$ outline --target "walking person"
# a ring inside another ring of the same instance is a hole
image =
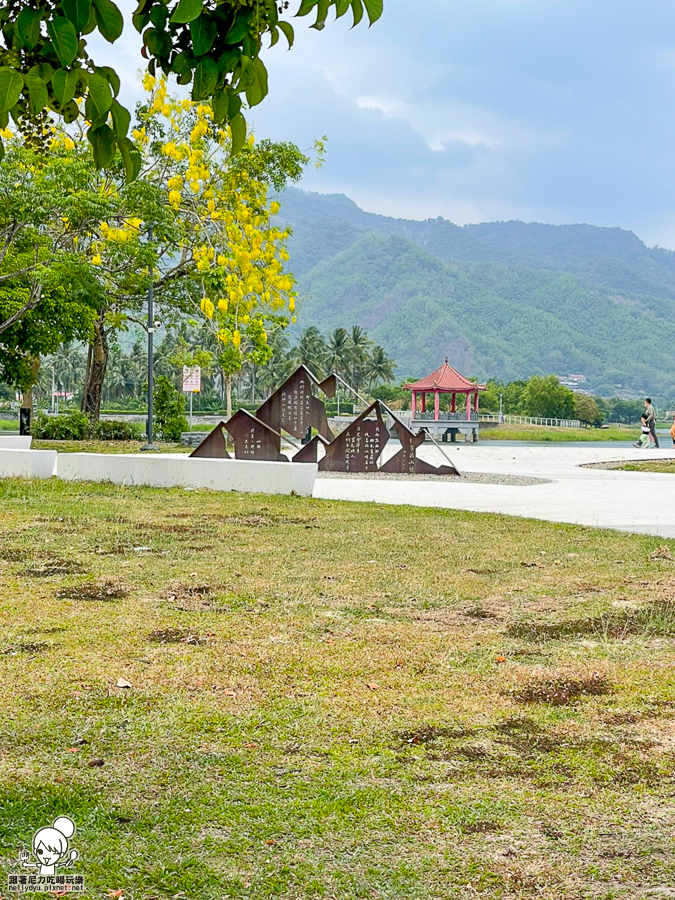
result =
[[[670,430],[670,434],[673,441],[673,445],[675,445],[675,419],[674,417],[673,423]]]
[[[644,399],[645,411],[645,419],[649,429],[652,439],[654,442],[655,448],[659,448],[659,443],[655,428],[656,412],[650,397]]]

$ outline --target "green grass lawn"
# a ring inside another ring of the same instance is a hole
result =
[[[19,426],[18,417],[12,420],[4,419],[0,418],[0,432],[13,432],[18,434],[19,430]]]
[[[49,449],[64,453],[83,452],[108,453],[139,453],[146,441],[123,441],[117,440],[111,441],[93,440],[71,441],[34,439],[32,443],[32,449]],[[170,452],[183,453],[190,453],[190,448],[179,443],[167,443],[155,441],[158,451],[164,453]]]
[[[10,480],[0,482],[0,861],[7,871],[38,828],[67,813],[77,822],[78,868],[95,898],[123,889],[125,898],[409,900],[636,898],[675,879],[675,680],[675,542],[571,526],[439,510],[189,491]]]
[[[665,459],[663,460],[649,460],[634,462],[624,463],[614,467],[625,471],[644,472],[669,473],[675,474],[675,459]]]
[[[516,440],[562,442],[569,441],[616,441],[637,440],[639,428],[633,426],[613,425],[606,429],[594,428],[572,428],[531,425],[519,425],[504,423],[494,428],[482,428],[480,436],[480,441],[493,440]]]

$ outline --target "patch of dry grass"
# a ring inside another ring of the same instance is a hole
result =
[[[0,483],[0,807],[4,866],[39,827],[63,812],[75,818],[83,871],[94,894],[123,889],[129,898],[404,898],[408,900],[633,898],[673,881],[675,702],[671,616],[673,569],[661,539],[499,517],[437,510],[99,485],[7,481]]]

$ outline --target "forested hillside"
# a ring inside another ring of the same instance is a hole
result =
[[[632,232],[589,226],[548,226],[510,222],[458,227],[442,219],[419,222],[393,219],[364,212],[343,195],[315,195],[292,189],[283,195],[283,213],[294,232],[290,245],[292,270],[299,276],[302,301],[300,326],[319,325],[322,329],[359,323],[398,361],[398,377],[421,374],[435,367],[446,352],[463,371],[480,377],[519,378],[538,373],[580,372],[589,376],[594,391],[611,394],[618,390],[649,391],[660,396],[675,395],[675,253],[645,246]]]

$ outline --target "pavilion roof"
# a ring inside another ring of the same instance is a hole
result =
[[[433,372],[416,382],[405,384],[405,389],[416,391],[423,391],[445,393],[467,393],[485,390],[487,385],[480,385],[467,379],[448,364],[447,356],[445,362]]]

